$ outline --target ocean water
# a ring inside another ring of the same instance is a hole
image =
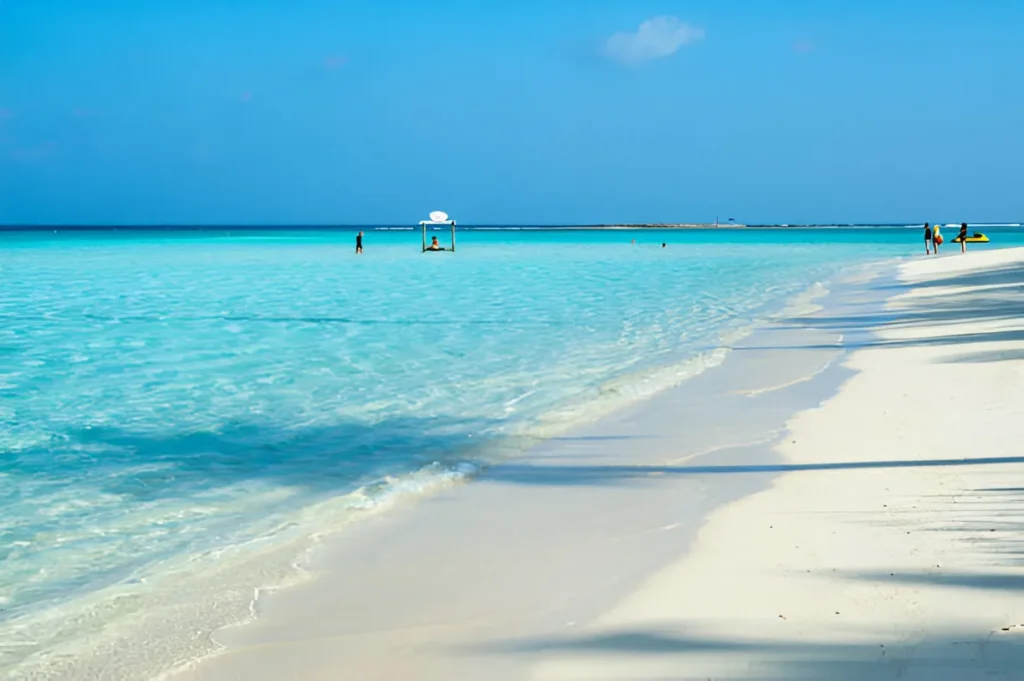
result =
[[[723,361],[729,341],[809,287],[859,263],[918,254],[920,238],[912,229],[707,231],[459,231],[457,253],[420,254],[417,231],[366,231],[366,254],[356,257],[350,231],[37,232],[0,233],[0,670],[13,678],[140,678],[209,650],[209,630],[247,617],[254,589],[288,581],[295,559],[315,538],[369,513],[472,475],[489,461],[514,455],[529,443],[664,389]],[[995,245],[1024,245],[1020,229],[987,229]],[[129,654],[123,644],[134,635],[148,642]]]

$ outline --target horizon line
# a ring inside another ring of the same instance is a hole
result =
[[[0,231],[43,231],[58,230],[81,231],[156,230],[266,230],[270,229],[289,230],[350,230],[354,229],[375,230],[419,230],[418,224],[396,223],[340,223],[336,224],[320,223],[297,224],[279,223],[256,224],[234,223],[150,223],[94,224],[81,223],[23,224],[0,224]],[[760,228],[870,227],[915,227],[925,224],[920,221],[907,220],[880,222],[824,222],[790,223],[783,222],[743,223],[685,222],[671,223],[480,223],[457,225],[458,229],[673,229],[718,229],[722,230]],[[1021,227],[1024,222],[1018,221],[966,223],[970,226],[1007,227]],[[953,223],[940,222],[934,223],[946,226]]]

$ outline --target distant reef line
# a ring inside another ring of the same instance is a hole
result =
[[[456,226],[458,230],[561,231],[605,230],[609,231],[642,230],[738,230],[761,229],[859,229],[885,227],[889,228],[915,226],[919,223],[908,222],[870,223],[741,223],[737,222],[717,223],[623,223],[589,224],[507,224],[460,223]],[[413,224],[356,223],[352,224],[294,224],[290,225],[198,224],[143,224],[97,225],[75,224],[70,225],[52,224],[0,224],[0,232],[33,231],[100,231],[104,232],[135,231],[163,232],[170,231],[222,232],[271,231],[354,231],[358,230],[377,231],[420,231],[420,226]],[[1020,227],[1021,223],[968,223],[973,227]]]
[[[390,231],[420,230],[419,225],[397,224],[357,224],[233,225],[164,224],[134,225],[36,225],[0,224],[0,231],[164,231],[253,231],[286,230],[305,231],[355,230]],[[457,229],[476,230],[686,230],[771,228],[775,229],[820,227],[837,225],[755,224],[731,223],[632,223],[567,225],[549,224],[503,224],[475,224],[465,223],[457,225]]]
[[[623,224],[611,224],[589,225],[570,226],[558,227],[562,229],[601,230],[626,230],[649,229],[669,229],[673,230],[688,229],[740,229],[752,227],[752,225],[737,223],[627,223]],[[779,225],[763,225],[766,226],[779,227]]]
[[[353,224],[349,225],[0,225],[0,231],[154,231],[259,231],[282,230],[308,231],[353,230],[388,231],[419,230],[418,225]],[[734,223],[723,224],[705,223],[646,223],[622,224],[576,225],[514,225],[458,224],[456,229],[479,230],[645,230],[745,229],[754,227],[771,228],[789,228],[797,225],[749,225]],[[431,226],[434,230],[440,226]]]

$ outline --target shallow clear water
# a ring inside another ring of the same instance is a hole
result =
[[[721,360],[723,337],[752,324],[764,311],[856,262],[917,253],[919,241],[911,230],[719,231],[715,232],[460,232],[458,253],[420,254],[417,232],[367,232],[365,255],[353,256],[351,232],[0,233],[0,638],[58,605],[85,598],[102,600],[105,589],[148,581],[166,565],[258,538],[270,540],[315,504],[359,492],[352,505],[365,506],[406,480],[459,475],[475,462],[661,389]],[[0,647],[0,671],[41,646]],[[303,531],[329,531],[337,516],[314,519]],[[1024,235],[1005,229],[999,245],[1024,244]]]

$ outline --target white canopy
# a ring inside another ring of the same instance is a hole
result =
[[[423,251],[427,251],[427,240],[426,235],[428,226],[450,226],[451,230],[451,244],[450,251],[454,252],[456,247],[455,238],[455,232],[456,224],[455,220],[449,219],[449,215],[442,211],[432,211],[429,216],[429,220],[420,221],[420,225],[422,229],[422,247]]]

